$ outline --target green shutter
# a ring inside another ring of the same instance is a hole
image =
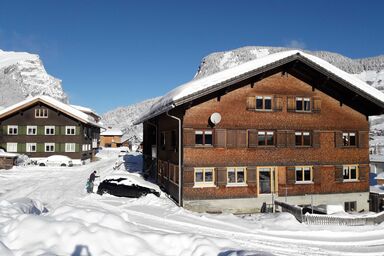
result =
[[[26,152],[26,143],[18,143],[18,152],[22,153]]]
[[[44,143],[37,143],[37,150],[35,151],[40,152],[44,152]]]
[[[64,126],[60,126],[61,132],[60,134],[63,135],[67,134],[66,133],[66,127]]]
[[[3,134],[6,135],[7,135],[7,125],[4,125],[3,128]]]
[[[76,126],[75,129],[75,133],[76,135],[80,135],[80,126]]]
[[[55,148],[54,152],[60,152],[60,144],[59,143],[55,143]]]
[[[61,143],[60,146],[60,152],[65,152],[65,143]]]
[[[26,126],[19,126],[18,130],[19,128],[18,133],[20,135],[26,135],[27,126],[26,128]]]
[[[80,148],[79,144],[76,143],[75,146],[75,152],[80,152]]]
[[[37,135],[44,135],[45,131],[44,133],[44,126],[37,126]]]

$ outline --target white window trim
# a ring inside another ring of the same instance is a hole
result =
[[[359,166],[356,164],[349,164],[347,165],[343,165],[343,182],[354,182],[359,181]],[[354,179],[348,178],[350,179],[344,179],[344,168],[348,167],[349,173],[349,178],[351,175],[350,167],[356,167],[356,178]]]
[[[270,113],[273,109],[273,107],[272,96],[256,96],[255,99],[256,109],[255,107],[256,111],[268,111],[266,112],[270,111]],[[271,107],[270,109],[266,109],[265,106],[265,100],[270,100],[271,102]],[[260,99],[262,100],[262,106],[263,104],[262,108],[257,108],[257,100]]]
[[[247,181],[247,168],[245,167],[227,167],[227,185],[225,186],[229,187],[248,186]],[[244,173],[244,181],[242,182],[237,182],[237,173],[239,169],[243,169]],[[235,182],[229,182],[228,174],[229,170],[230,169],[234,169],[235,173]]]
[[[13,153],[17,152],[18,148],[18,143],[8,142],[6,145],[7,152]]]
[[[295,106],[296,110],[294,111],[299,112],[305,112],[307,113],[312,112],[312,102],[311,98],[307,97],[296,97],[295,100],[295,104],[296,106]],[[302,103],[302,109],[300,110],[299,111],[296,107],[297,105],[297,101],[301,101]],[[305,107],[305,103],[303,102],[307,102],[306,101],[310,103],[310,108],[309,110],[305,110],[304,105]]]
[[[76,143],[65,143],[65,152],[76,152]]]
[[[27,135],[37,135],[37,126],[27,126],[26,131]],[[29,129],[35,129],[36,133],[34,134],[29,134]]]
[[[194,169],[194,188],[200,188],[205,187],[203,188],[210,187],[216,187],[215,182],[215,168],[213,167],[197,167],[195,168]],[[202,182],[196,182],[196,171],[199,170],[203,170],[203,177],[204,181]],[[206,182],[205,181],[205,172],[208,170],[212,170],[212,181]]]
[[[295,166],[295,184],[312,184],[314,183],[313,178],[313,166]],[[304,173],[304,168],[309,168],[310,170],[310,180],[304,180],[298,181],[297,178],[296,174],[297,170],[297,168],[302,168],[302,172],[303,178],[303,180],[305,176]]]
[[[18,135],[18,125],[8,125],[7,127],[8,131],[7,129],[7,135]],[[11,129],[16,129],[16,133],[10,133],[9,129],[10,130]]]
[[[47,135],[52,136],[50,135],[55,135],[56,133],[56,131],[55,126],[45,126],[44,129],[44,134]],[[52,134],[47,134],[47,129],[52,129],[53,128],[54,133]]]
[[[48,109],[46,108],[39,108],[35,109],[35,118],[48,118]],[[46,115],[42,115],[44,114],[44,110],[46,111]]]
[[[26,143],[26,152],[30,153],[37,152],[37,143]],[[30,150],[30,147],[33,146],[35,147],[35,150],[34,151]]]
[[[65,135],[72,135],[70,136],[76,135],[76,126],[65,126]],[[68,133],[68,129],[73,129],[74,131],[74,133],[72,134]]]
[[[55,152],[56,148],[55,150],[55,143],[44,143],[44,152]],[[53,146],[53,151],[47,151],[47,146]]]

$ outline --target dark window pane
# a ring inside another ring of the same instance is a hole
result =
[[[198,182],[203,182],[203,174],[200,170],[199,172],[196,172],[195,175],[195,181]]]
[[[195,144],[197,144],[202,145],[203,143],[203,134],[195,134]]]
[[[235,183],[236,181],[235,176],[235,172],[234,170],[230,170],[229,172],[228,170],[228,183]]]
[[[296,110],[303,110],[303,104],[302,100],[296,100]]]
[[[302,181],[303,179],[303,173],[301,169],[300,170],[296,170],[296,181]]]
[[[312,145],[311,144],[310,135],[303,135],[303,141],[304,141],[303,145],[308,146]]]
[[[237,182],[240,183],[244,182],[244,171],[238,171],[237,174]]]
[[[346,133],[344,134],[343,135],[343,144],[344,146],[348,146],[349,145],[349,141],[348,134]]]
[[[212,145],[212,134],[205,134],[205,145]]]
[[[205,182],[212,182],[213,180],[213,175],[212,171],[207,171],[206,169],[205,174]]]
[[[310,101],[306,100],[305,102],[304,100],[304,110],[306,111],[310,111],[311,110],[310,105]]]
[[[258,145],[265,145],[265,133],[258,133]]]
[[[272,134],[270,133],[268,134],[267,135],[267,145],[274,145],[274,143],[273,132]]]
[[[350,146],[356,146],[356,138],[355,134],[351,134],[350,137]]]
[[[297,134],[295,136],[295,145],[297,146],[301,146],[302,144],[302,136]]]
[[[343,179],[349,179],[349,168],[347,167],[346,166],[343,170]]]
[[[256,101],[256,109],[263,109],[263,99],[261,98],[257,98]]]
[[[271,104],[271,99],[265,99],[265,109],[269,110],[272,109]]]
[[[350,167],[350,178],[352,179],[356,179],[357,178],[357,174],[356,167],[352,166],[354,167]]]
[[[306,169],[308,170],[304,170],[304,180],[307,181],[311,181],[311,177],[310,173],[311,175],[310,169]]]

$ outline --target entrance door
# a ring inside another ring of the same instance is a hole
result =
[[[256,170],[258,170],[258,194],[270,194],[273,192],[275,192],[275,168],[273,167],[260,167]]]

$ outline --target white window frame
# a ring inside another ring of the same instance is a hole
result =
[[[48,109],[46,108],[39,108],[35,109],[35,118],[48,118]]]
[[[65,152],[76,152],[76,143],[65,143]]]
[[[26,152],[30,153],[32,152],[36,152],[37,150],[37,144],[35,143],[26,143]],[[33,148],[34,146],[34,150]]]
[[[45,135],[55,135],[56,133],[55,126],[46,126],[44,127]],[[47,129],[53,129],[53,134],[49,134],[47,133]]]
[[[312,110],[312,102],[311,98],[307,97],[296,97],[295,100],[295,106],[296,112],[311,112]],[[297,109],[297,101],[301,101],[302,105],[302,109]],[[309,110],[306,110],[305,107],[305,102],[309,102]]]
[[[65,126],[65,134],[68,135],[76,135],[76,126]],[[73,133],[67,131],[70,131],[73,130]]]
[[[227,186],[247,186],[246,180],[247,174],[247,168],[245,167],[227,167]],[[235,182],[230,182],[229,179],[229,174],[230,172],[234,172],[235,174]],[[244,174],[244,179],[242,182],[238,182],[238,172],[243,172]]]
[[[273,109],[273,107],[272,96],[256,96],[255,99],[255,104],[256,108],[255,106],[256,111],[272,111]],[[262,108],[257,108],[257,100],[262,100]],[[270,100],[271,104],[271,108],[267,108],[265,107],[266,105],[266,100]]]
[[[211,167],[196,167],[198,168],[194,168],[194,187],[216,187],[215,184],[215,168]],[[203,176],[203,181],[196,181],[196,173],[198,172],[202,172]],[[207,172],[212,172],[212,181],[205,181]]]
[[[309,184],[313,183],[313,166],[295,166],[295,183],[298,184]],[[309,168],[310,174],[310,180],[305,180],[305,171],[308,170]],[[301,171],[302,173],[302,180],[298,180],[297,175],[297,171]],[[299,170],[300,169],[302,170]]]
[[[55,143],[45,143],[44,146],[44,152],[55,152]],[[47,150],[47,146],[52,147],[53,147],[53,150]]]
[[[357,164],[353,164],[349,165],[343,165],[343,182],[354,182],[358,181],[359,177],[359,168]],[[351,167],[355,167],[356,174],[356,178],[354,179],[351,178]],[[348,177],[348,179],[344,179],[344,175],[347,170],[348,172],[349,179]]]
[[[37,126],[27,126],[26,131],[27,135],[37,135]],[[29,129],[34,129],[35,133],[29,133]]]
[[[7,130],[7,134],[10,135],[18,135],[18,125],[8,125]]]
[[[343,132],[342,134],[343,146],[346,147],[357,147],[357,139],[356,132]],[[351,142],[350,138],[353,137],[351,136],[355,137],[355,144],[353,145],[350,144]],[[346,141],[348,142],[348,145],[345,145],[344,141],[344,137],[346,137]]]
[[[7,152],[13,153],[17,152],[18,144],[18,143],[9,142],[6,144],[7,150]]]

